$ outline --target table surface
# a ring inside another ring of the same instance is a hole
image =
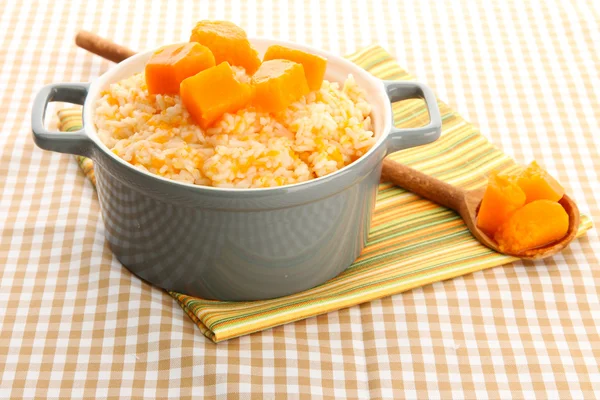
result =
[[[397,57],[400,64],[434,89],[439,96],[519,162],[539,161],[564,184],[597,226],[600,221],[599,173],[600,169],[600,2],[590,1],[357,1],[302,1],[254,0],[182,2],[178,8],[168,1],[134,2],[110,1],[2,2],[0,41],[0,198],[0,398],[82,397],[187,398],[192,396],[273,397],[286,392],[330,398],[415,398],[600,397],[600,271],[600,240],[595,229],[560,255],[545,261],[510,264],[215,345],[204,337],[168,294],[140,281],[121,267],[104,242],[98,200],[71,156],[43,152],[33,145],[30,133],[30,107],[33,94],[45,83],[92,80],[111,64],[74,47],[73,38],[78,29],[88,29],[138,50],[187,38],[195,20],[228,18],[246,28],[250,36],[261,35],[308,43],[343,55],[376,41]]]

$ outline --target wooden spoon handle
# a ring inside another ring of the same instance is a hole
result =
[[[390,182],[429,200],[456,211],[459,211],[465,195],[465,191],[442,181],[399,163],[388,159],[384,159],[383,164],[381,180]]]
[[[109,40],[87,31],[82,30],[77,33],[75,40],[76,45],[104,58],[117,63],[122,61],[134,55],[134,51]]]

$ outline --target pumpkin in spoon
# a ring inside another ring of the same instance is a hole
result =
[[[565,193],[563,187],[534,161],[525,169],[518,174],[510,175],[500,175],[492,173],[481,203],[477,217],[477,226],[495,240],[502,252],[514,254],[543,246],[561,239],[566,235],[569,227],[569,217],[562,205],[558,203]]]

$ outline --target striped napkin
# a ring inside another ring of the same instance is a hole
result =
[[[318,287],[293,295],[276,299],[252,302],[225,302],[201,299],[174,292],[169,293],[209,339],[218,342],[402,292],[417,287],[511,262],[514,258],[499,254],[483,246],[473,238],[458,215],[451,211],[387,183],[380,183],[368,243],[358,260],[339,276]],[[476,128],[447,106],[439,102],[443,125],[441,138],[434,143],[392,154],[390,158],[455,185],[470,189],[483,185],[490,170],[495,169],[507,171],[517,168],[513,160],[487,141]],[[346,57],[381,79],[414,80],[413,76],[401,69],[387,52],[378,46],[371,46]],[[424,103],[419,100],[407,100],[393,105],[394,115],[397,127],[412,127],[424,125],[429,121]],[[79,130],[82,124],[81,108],[59,110],[60,129],[64,131]],[[78,155],[77,160],[88,177],[95,184],[93,161]],[[588,216],[582,216],[577,236],[581,236],[593,226]]]

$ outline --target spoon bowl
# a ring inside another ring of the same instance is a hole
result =
[[[384,159],[382,173],[382,179],[393,183],[420,196],[453,210],[459,214],[474,237],[485,246],[495,251],[511,256],[527,260],[534,260],[549,257],[561,251],[575,238],[580,220],[579,210],[575,202],[565,194],[559,202],[566,212],[569,218],[569,226],[566,235],[559,240],[537,248],[530,249],[517,253],[505,253],[500,250],[497,243],[485,233],[477,227],[477,215],[485,190],[484,188],[467,191],[451,185],[406,166],[388,159]]]

